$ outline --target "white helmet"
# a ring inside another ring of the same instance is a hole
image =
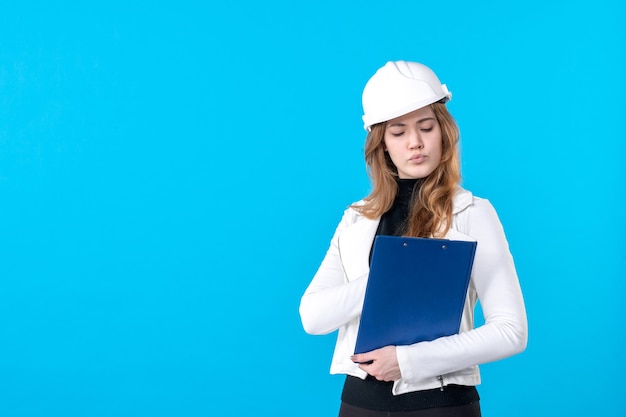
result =
[[[364,113],[362,117],[365,129],[370,131],[372,125],[393,119],[438,101],[445,102],[449,101],[452,96],[445,84],[441,84],[438,78],[432,70],[424,65],[416,62],[398,61],[394,62],[388,62],[371,77],[364,88],[362,96],[362,102]]]

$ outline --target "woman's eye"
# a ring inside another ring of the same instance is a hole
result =
[[[397,137],[399,137],[403,135],[405,133],[403,132],[390,132],[392,136]]]
[[[430,128],[422,128],[421,130],[424,132],[431,132],[433,129],[433,127],[428,127]]]

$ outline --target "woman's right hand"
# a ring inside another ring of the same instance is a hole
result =
[[[401,379],[401,374],[396,352],[396,346],[387,346],[370,352],[354,355],[350,358],[355,363],[359,364],[359,368],[366,372],[380,381],[395,381]]]

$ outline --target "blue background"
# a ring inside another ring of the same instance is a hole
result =
[[[363,163],[360,94],[367,79],[388,60],[416,60],[431,66],[455,95],[449,106],[461,127],[464,186],[493,202],[506,228],[526,299],[530,328],[529,348],[520,356],[483,366],[482,403],[484,416],[624,415],[622,396],[626,265],[623,210],[626,91],[626,8],[619,1],[521,2],[322,1],[295,2],[273,0],[262,2],[110,2],[100,5],[18,2],[2,8],[0,27],[0,416],[75,416],[336,415],[343,378],[327,374],[335,335],[315,337],[304,334],[298,317],[298,302],[323,256],[343,209],[370,190]]]

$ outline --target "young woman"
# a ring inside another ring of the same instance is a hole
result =
[[[479,397],[475,386],[480,383],[479,364],[498,360],[524,351],[527,341],[527,322],[523,299],[514,264],[501,224],[492,205],[459,186],[460,176],[458,144],[459,130],[445,105],[452,95],[427,66],[413,62],[398,61],[388,63],[377,71],[367,83],[363,92],[363,120],[368,133],[365,146],[365,157],[373,187],[371,195],[347,208],[335,232],[326,255],[301,300],[300,313],[305,331],[311,334],[325,334],[339,330],[330,372],[334,374],[346,374],[339,417],[361,416],[480,416]],[[358,355],[353,355],[368,276],[371,249],[375,235],[396,235],[478,241],[459,334],[406,346],[390,346]],[[481,302],[485,323],[475,329],[473,315],[477,299]]]

